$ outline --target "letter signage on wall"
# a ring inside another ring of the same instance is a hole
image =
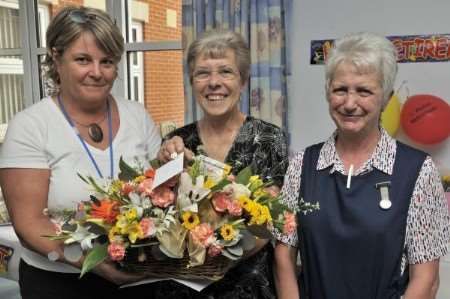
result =
[[[387,37],[393,43],[397,50],[399,63],[431,62],[435,62],[450,61],[450,34],[433,34],[431,35],[420,35],[398,36],[393,36]],[[311,40],[311,53],[310,64],[323,64],[332,46],[333,40],[329,39],[326,40]]]

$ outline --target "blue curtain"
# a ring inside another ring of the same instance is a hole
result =
[[[292,0],[184,0],[182,9],[183,21],[183,47],[186,51],[192,41],[204,31],[215,28],[232,30],[241,34],[248,42],[251,52],[251,71],[248,87],[241,95],[240,107],[243,112],[270,122],[287,130],[287,78],[290,74],[289,31],[291,22]],[[185,105],[186,111],[185,120],[187,124],[202,117],[201,111],[192,96],[191,88],[185,88]],[[186,87],[190,86],[186,65],[186,60],[184,60],[184,82]]]

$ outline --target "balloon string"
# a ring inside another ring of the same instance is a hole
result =
[[[408,81],[407,80],[403,80],[400,85],[397,89],[396,94],[400,94],[399,93],[402,87],[406,87],[405,88],[407,94],[407,98],[409,97],[410,93],[409,94],[409,89],[407,85]]]

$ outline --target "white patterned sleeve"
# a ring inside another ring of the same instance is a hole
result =
[[[450,241],[450,219],[444,192],[438,171],[431,158],[427,157],[422,167],[415,185],[407,217],[406,241],[408,260],[408,264],[418,264],[428,262],[439,258],[447,254]]]
[[[281,191],[282,197],[282,201],[290,208],[294,210],[298,209],[298,203],[299,191],[301,180],[301,175],[303,159],[304,152],[302,151],[297,153],[290,159],[288,168],[284,179],[284,183]],[[288,245],[297,247],[298,240],[296,231],[290,234],[285,234],[274,228],[273,234],[277,240]]]

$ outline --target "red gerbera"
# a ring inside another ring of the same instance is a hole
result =
[[[103,199],[99,201],[101,205],[93,204],[91,207],[90,215],[93,219],[94,218],[104,219],[105,222],[112,224],[116,218],[116,217],[119,213],[119,204],[117,201],[113,201],[109,199]]]
[[[150,168],[146,170],[144,174],[145,177],[153,179],[155,175],[155,170],[151,168]]]

